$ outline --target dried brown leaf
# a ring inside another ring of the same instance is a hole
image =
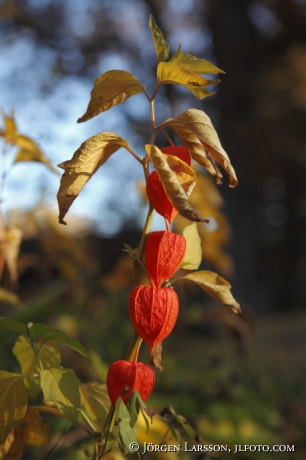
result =
[[[188,280],[193,282],[197,284],[206,292],[213,298],[218,301],[231,310],[236,314],[241,313],[240,305],[236,301],[232,295],[230,291],[231,287],[230,283],[220,276],[213,272],[204,270],[201,271],[190,273],[178,279],[181,280]]]
[[[178,158],[171,155],[163,154],[155,145],[147,144],[145,147],[148,155],[159,175],[160,179],[171,202],[181,215],[192,221],[202,221],[190,204],[189,197],[195,184],[195,174],[192,168]]]
[[[227,154],[222,147],[217,133],[212,124],[210,119],[203,111],[196,109],[189,109],[174,119],[167,120],[161,127],[165,126],[169,126],[176,132],[178,132],[178,136],[183,144],[187,146],[185,142],[185,136],[186,138],[186,143],[194,141],[194,137],[190,137],[190,135],[194,135],[201,143],[204,147],[206,152],[210,153],[213,157],[226,171],[229,175],[229,183],[230,187],[235,187],[238,182],[234,169]],[[191,153],[194,157],[195,153],[191,151]],[[198,161],[196,157],[194,159]]]

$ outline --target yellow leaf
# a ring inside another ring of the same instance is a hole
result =
[[[205,99],[203,98],[209,97],[217,93],[213,92],[211,92],[205,87],[200,87],[194,88],[188,87],[190,88],[187,88],[190,92],[200,100]]]
[[[33,161],[43,163],[48,166],[51,171],[59,174],[58,172],[43,154],[37,144],[33,140],[26,136],[18,134],[13,140],[13,144],[20,147],[20,149],[17,153],[14,161],[15,163],[20,162],[24,162]]]
[[[85,185],[92,176],[108,159],[115,152],[122,147],[126,148],[128,151],[132,151],[129,145],[122,137],[110,132],[102,132],[86,140],[74,154],[72,159],[57,165],[65,171],[61,179],[60,187],[57,196],[59,207],[59,223],[66,224],[63,219],[67,213],[72,203],[79,194]]]
[[[41,387],[46,401],[55,403],[59,410],[61,410],[65,416],[69,418],[72,422],[76,422],[78,418],[80,403],[80,396],[79,387],[80,381],[72,370],[68,369],[51,367],[40,371],[41,383]]]
[[[169,57],[169,53],[170,49],[169,46],[165,40],[162,33],[155,20],[152,14],[150,16],[149,23],[149,27],[151,31],[153,42],[156,52],[158,60],[158,62],[162,62],[167,60]]]
[[[0,446],[0,460],[22,460],[23,454],[25,448],[25,444],[22,436],[17,426],[10,433],[7,438],[3,446]]]
[[[225,279],[213,272],[204,270],[201,271],[190,273],[178,279],[181,280],[187,280],[195,282],[197,284],[213,298],[221,303],[231,310],[235,313],[241,313],[240,305],[236,301],[233,297],[230,291],[231,287],[231,284],[225,280]]]
[[[181,268],[188,270],[196,270],[200,265],[202,260],[202,256],[201,239],[197,227],[197,225],[194,221],[194,223],[187,225],[183,231],[183,235],[187,243],[185,256],[181,264]]]
[[[186,163],[174,156],[163,154],[155,145],[147,144],[145,147],[148,155],[159,175],[160,179],[171,202],[181,215],[192,221],[202,221],[191,206],[189,200],[190,194],[195,184],[195,172]]]
[[[238,183],[236,175],[228,156],[222,147],[217,133],[213,126],[209,117],[202,111],[195,109],[189,109],[174,119],[169,119],[159,127],[170,126],[177,134],[178,130],[178,136],[183,145],[187,146],[185,142],[185,136],[186,138],[186,143],[194,141],[195,137],[203,145],[204,149],[202,153],[206,152],[210,153],[215,160],[224,168],[229,175],[229,183],[230,187],[235,187]],[[197,162],[199,158],[192,150],[191,154]]]
[[[170,58],[169,62],[177,65],[186,70],[201,74],[211,74],[226,73],[220,69],[210,62],[203,59],[200,59],[192,55],[186,53],[180,52],[180,47],[177,52]]]
[[[40,367],[35,353],[27,338],[21,335],[17,340],[12,350],[13,353],[17,359],[21,367],[22,373],[27,375],[24,380],[26,386],[31,397],[35,397],[40,391],[40,377],[39,373]],[[58,351],[54,347],[49,344],[44,344],[39,347],[39,352],[41,363],[44,368],[55,367],[59,366],[61,362],[61,357]]]
[[[23,375],[12,373],[5,371],[0,371],[0,445],[4,444],[7,437],[15,426],[21,422],[26,412],[28,399],[27,392],[23,380]]]
[[[5,115],[5,114],[1,114],[3,115],[4,127],[4,132],[0,134],[4,137],[4,138],[6,142],[12,142],[16,136],[17,134],[17,127],[13,115],[11,115],[11,117]]]
[[[80,384],[81,404],[84,408],[90,419],[93,423],[95,427],[97,432],[101,432],[109,411],[111,404],[109,399],[106,385],[95,382],[88,383]]]
[[[13,292],[0,287],[0,302],[1,302],[14,306],[19,306],[20,302],[20,298]]]
[[[209,80],[200,76],[197,73],[188,71],[177,65],[170,62],[162,62],[158,64],[157,71],[157,78],[161,84],[176,84],[181,85],[187,87],[201,87],[219,83],[220,80]]]
[[[28,408],[27,412],[25,416],[22,421],[22,426],[20,432],[23,438],[26,445],[40,447],[49,445],[50,439],[50,431],[48,426],[46,422],[40,416],[39,411],[34,409]]]
[[[145,88],[133,74],[122,70],[111,70],[101,75],[94,83],[94,87],[91,93],[91,98],[86,111],[84,115],[76,121],[80,122],[84,122],[103,112],[108,110],[135,95],[139,93],[144,92]]]

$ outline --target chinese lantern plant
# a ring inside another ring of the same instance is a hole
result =
[[[237,183],[235,172],[227,155],[209,118],[203,110],[189,109],[174,118],[166,119],[159,125],[155,124],[154,102],[162,85],[173,84],[183,86],[201,100],[213,94],[206,88],[220,80],[206,78],[201,75],[224,73],[219,68],[207,61],[182,52],[180,47],[170,58],[169,47],[151,15],[149,24],[158,61],[155,86],[151,95],[147,94],[146,87],[132,74],[122,70],[109,70],[95,80],[87,110],[77,122],[84,122],[140,93],[147,99],[150,110],[150,118],[148,122],[150,133],[148,141],[139,155],[126,140],[116,133],[101,132],[85,141],[76,151],[71,159],[58,165],[64,170],[58,194],[59,212],[59,223],[66,224],[64,219],[70,207],[90,178],[118,150],[123,147],[143,169],[147,193],[150,203],[137,254],[133,250],[127,249],[134,261],[134,286],[129,297],[129,308],[131,320],[135,332],[125,359],[120,358],[110,366],[107,378],[107,389],[112,406],[104,426],[99,427],[102,434],[99,441],[97,456],[100,458],[109,445],[110,431],[123,450],[129,452],[128,445],[136,439],[132,428],[140,408],[145,408],[143,401],[149,397],[154,385],[154,372],[151,366],[138,361],[138,353],[142,342],[146,342],[151,350],[151,364],[161,370],[161,343],[173,330],[179,311],[179,299],[172,287],[172,282],[182,280],[195,282],[210,295],[237,313],[240,307],[230,293],[230,284],[216,274],[208,271],[196,271],[201,261],[199,246],[194,244],[197,234],[195,222],[205,222],[205,216],[199,216],[196,210],[191,206],[189,198],[195,185],[196,177],[191,164],[192,159],[204,167],[220,184],[222,176],[217,163],[229,174],[229,187],[235,187]],[[164,133],[165,128],[170,129],[178,138],[180,145],[170,145],[162,150],[155,144],[155,137],[158,132]],[[190,226],[182,236],[170,232],[170,225],[177,213],[190,220]],[[165,218],[165,230],[149,233],[155,210]],[[151,286],[141,286],[140,281],[141,270],[146,270]],[[180,278],[171,280],[181,266],[186,270]]]

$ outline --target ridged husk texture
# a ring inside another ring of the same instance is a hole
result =
[[[131,291],[129,299],[129,308],[131,321],[136,332],[143,340],[147,342],[151,349],[165,339],[172,331],[175,325],[178,316],[179,306],[179,302],[178,297],[174,290],[170,288],[155,287],[147,286],[137,286]]]
[[[140,362],[134,363],[124,360],[117,360],[110,367],[107,376],[107,388],[110,400],[113,406],[120,395],[126,404],[134,389],[136,389],[139,393],[143,401],[147,400],[153,389],[155,381],[155,375],[152,368]]]
[[[145,255],[146,266],[149,274],[155,282],[156,286],[160,286],[162,282],[172,277],[173,275],[178,269],[184,257],[186,250],[186,241],[183,236],[167,231],[155,231],[148,234],[146,242]]]

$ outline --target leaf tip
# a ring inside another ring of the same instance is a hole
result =
[[[63,216],[59,215],[59,224],[66,225],[68,224],[64,221]]]

